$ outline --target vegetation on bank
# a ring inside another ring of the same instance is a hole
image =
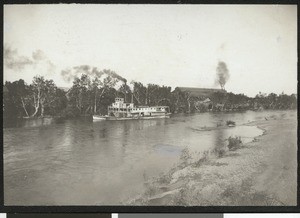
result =
[[[226,142],[222,144],[217,144],[214,149],[205,151],[203,153],[193,152],[187,147],[183,149],[180,158],[179,163],[168,171],[158,176],[144,181],[145,191],[135,198],[128,202],[133,205],[162,205],[169,206],[173,205],[188,206],[200,205],[205,206],[217,205],[228,206],[242,206],[246,205],[255,206],[280,206],[284,205],[276,195],[255,189],[254,179],[251,175],[252,166],[257,166],[260,164],[250,158],[254,155],[249,155],[244,157],[247,161],[240,165],[235,162],[229,162],[229,157],[235,156],[237,157],[246,153],[240,153],[238,150],[242,148],[250,148],[252,145],[243,144],[241,137],[237,136],[227,138]],[[224,171],[224,167],[231,170]],[[252,141],[257,142],[258,138]],[[221,172],[228,172],[224,174]]]
[[[169,106],[172,113],[187,113],[211,111],[230,111],[272,109],[297,109],[297,99],[296,94],[288,95],[283,93],[279,95],[272,93],[268,95],[260,93],[253,98],[248,97],[243,94],[238,94],[223,92],[215,92],[210,95],[210,100],[209,105],[200,103],[207,97],[199,96],[192,96],[187,92],[182,92],[176,89],[173,92],[170,86],[161,86],[154,84],[149,84],[145,85],[139,82],[133,81],[128,85],[125,79],[121,80],[115,72],[108,70],[103,70],[100,77],[83,74],[79,77],[74,78],[72,87],[67,90],[57,87],[53,80],[48,80],[41,76],[34,77],[31,84],[27,84],[21,79],[17,81],[11,82],[6,81],[3,90],[3,107],[4,119],[25,118],[29,118],[51,116],[70,118],[95,114],[106,114],[108,106],[112,103],[116,97],[120,97],[124,98],[126,102],[132,102],[138,105],[146,105],[150,106],[159,105],[165,105]]]
[[[191,186],[190,188],[187,181],[183,182],[187,177],[192,178],[196,176],[197,170],[206,166],[222,166],[222,163],[218,162],[217,160],[226,156],[226,154],[241,148],[244,146],[241,140],[241,137],[235,136],[237,137],[229,137],[224,144],[218,144],[214,149],[205,151],[203,153],[193,152],[187,147],[183,149],[178,164],[169,170],[169,171],[151,179],[146,179],[148,178],[144,176],[145,192],[143,193],[135,199],[132,200],[131,204],[145,205],[158,204],[162,202],[166,203],[168,205],[183,205],[187,206],[196,199],[193,193],[186,193],[191,190]],[[224,194],[227,194],[227,189],[225,189]],[[201,200],[209,201],[209,199],[203,199]]]

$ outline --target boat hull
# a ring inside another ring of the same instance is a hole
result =
[[[107,117],[105,116],[93,115],[93,121],[103,121],[107,119]]]
[[[95,121],[108,120],[144,120],[155,119],[159,119],[170,118],[170,114],[163,114],[165,115],[149,116],[139,116],[125,117],[121,117],[105,116],[93,116],[93,120]]]

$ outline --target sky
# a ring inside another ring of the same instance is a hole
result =
[[[226,91],[237,93],[243,93],[249,96],[255,96],[259,91],[265,93],[284,93],[288,94],[297,93],[297,5],[126,5],[58,4],[56,5],[4,5],[4,81],[14,81],[21,78],[30,83],[35,75],[41,75],[48,79],[52,79],[60,87],[70,87],[72,82],[65,79],[61,72],[82,65],[112,70],[129,81],[139,81],[145,84],[151,83],[170,86],[174,88],[178,86],[209,88],[217,88],[221,87],[216,83],[216,71],[219,61],[225,62],[229,72],[230,77],[225,86]]]

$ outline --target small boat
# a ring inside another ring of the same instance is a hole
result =
[[[93,115],[93,121],[101,121],[106,120],[108,116],[97,115]]]

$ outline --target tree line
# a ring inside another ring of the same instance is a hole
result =
[[[261,92],[254,97],[249,97],[243,94],[235,94],[231,92],[213,92],[209,97],[210,102],[202,102],[206,97],[197,97],[191,96],[187,93],[180,93],[182,97],[181,100],[181,105],[178,104],[177,111],[179,108],[180,112],[201,112],[212,111],[216,112],[219,111],[223,111],[227,112],[229,111],[264,110],[284,110],[297,109],[297,95],[293,94],[289,95],[282,93],[278,95],[274,93],[266,94],[262,94]]]
[[[53,80],[48,80],[41,76],[35,76],[31,84],[27,84],[22,79],[12,82],[6,81],[3,88],[3,110],[4,118],[10,119],[17,118],[30,118],[51,116],[64,117],[69,118],[81,116],[88,116],[94,114],[107,114],[107,107],[113,103],[116,97],[121,97],[125,99],[125,102],[132,102],[138,105],[170,105],[172,96],[171,87],[161,86],[154,84],[149,84],[146,86],[139,82],[131,81],[132,88],[125,82],[114,75],[113,71],[105,70],[101,73],[105,76],[92,76],[87,74],[83,74],[79,77],[74,78],[72,87],[68,90],[57,87]],[[116,88],[117,83],[121,83],[118,87]]]
[[[261,93],[257,94],[253,99],[243,94],[238,94],[223,92],[214,92],[209,97],[210,101],[202,102],[208,97],[198,96],[192,96],[187,92],[182,92],[177,89],[173,92],[169,86],[161,86],[154,84],[149,84],[145,85],[140,82],[132,81],[130,85],[116,77],[109,69],[102,72],[104,76],[100,77],[83,74],[79,77],[75,77],[72,87],[68,90],[57,87],[53,80],[48,80],[41,76],[35,76],[31,84],[27,84],[21,79],[17,81],[11,82],[6,81],[3,88],[3,111],[4,119],[46,117],[44,116],[72,118],[82,116],[89,116],[93,114],[107,114],[107,107],[113,103],[116,97],[121,97],[125,99],[125,102],[132,102],[136,105],[145,105],[149,106],[162,105],[169,106],[172,113],[187,113],[211,111],[232,111],[249,110],[272,109],[297,109],[297,94],[287,95],[283,93],[279,95],[272,93],[268,95]],[[121,85],[116,88],[117,83],[121,83]]]

